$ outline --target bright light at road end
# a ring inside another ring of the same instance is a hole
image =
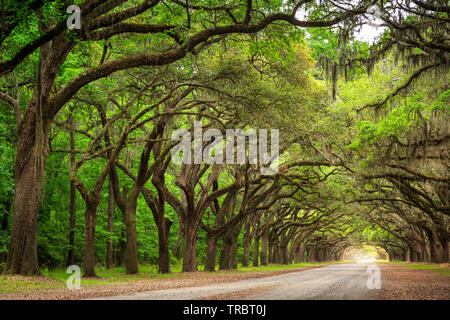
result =
[[[371,256],[357,256],[359,257],[355,257],[355,261],[358,263],[370,263],[375,261],[375,258]]]
[[[384,260],[387,255],[384,251],[384,249],[380,248],[370,245],[362,245],[358,246],[352,246],[345,249],[342,255],[343,260],[348,260],[353,261],[357,263],[373,264],[377,260]]]

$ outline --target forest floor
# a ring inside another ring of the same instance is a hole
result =
[[[200,271],[183,273],[177,272],[177,266],[171,269],[176,272],[165,274],[157,274],[155,266],[140,266],[140,273],[136,275],[125,275],[122,268],[116,268],[112,270],[98,269],[99,278],[81,278],[81,289],[75,290],[68,290],[66,286],[66,279],[70,276],[63,270],[56,270],[52,271],[42,270],[43,275],[38,277],[14,276],[0,275],[0,300],[41,300],[45,299],[54,300],[74,300],[127,294],[148,291],[188,287],[195,287],[228,282],[251,279],[256,279],[320,267],[341,262],[330,262],[326,263],[305,263],[289,265],[271,265],[256,267],[241,267],[237,270],[226,270],[214,272],[206,272]]]
[[[0,275],[0,300],[11,299],[19,299],[36,300],[49,299],[74,300],[107,297],[126,297],[131,294],[136,294],[149,297],[157,290],[176,291],[189,291],[191,295],[197,291],[204,291],[199,287],[210,288],[221,286],[233,286],[234,290],[222,290],[220,294],[206,295],[208,300],[221,299],[244,299],[266,294],[287,288],[286,284],[281,286],[277,281],[288,276],[288,284],[296,283],[300,286],[297,290],[305,290],[308,282],[317,280],[317,285],[311,285],[310,292],[313,296],[320,291],[321,284],[325,284],[329,282],[339,282],[339,278],[346,278],[342,282],[348,285],[351,279],[358,277],[351,274],[358,268],[358,264],[352,264],[352,268],[335,268],[331,266],[335,263],[306,263],[294,265],[272,265],[257,267],[240,268],[236,270],[212,272],[195,272],[185,273],[175,272],[163,275],[157,274],[154,266],[144,266],[140,269],[141,273],[137,275],[125,275],[122,269],[118,268],[111,270],[98,269],[98,273],[102,278],[81,278],[81,290],[67,290],[65,281],[69,275],[63,270],[51,271],[43,270],[44,276],[36,277],[8,276]],[[371,290],[369,299],[396,300],[418,300],[439,299],[450,300],[450,269],[449,264],[422,264],[393,262],[387,263],[377,263],[381,270],[381,290]],[[234,283],[243,284],[257,282],[259,288],[249,288],[238,291]],[[358,285],[366,282],[367,272],[363,267],[359,273]],[[338,289],[333,297],[339,299],[345,299],[344,285],[340,295]],[[323,298],[330,297],[330,289],[332,285],[325,286],[326,294]],[[288,298],[288,293],[278,292],[278,298]],[[310,269],[325,267],[323,272],[314,272]],[[335,274],[327,275],[328,270],[335,269]],[[296,290],[289,290],[291,294]],[[310,271],[303,273],[304,269]],[[315,295],[320,298],[320,294]]]
[[[389,300],[450,300],[450,267],[448,263],[444,264],[422,264],[410,263],[392,262],[390,263],[377,263],[381,270],[382,280],[381,288],[379,298]]]

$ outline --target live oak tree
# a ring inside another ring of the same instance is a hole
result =
[[[205,270],[237,267],[240,246],[244,250],[243,265],[272,262],[285,263],[339,259],[346,248],[365,243],[384,248],[392,258],[439,262],[448,260],[448,58],[448,3],[444,1],[287,1],[224,1],[217,5],[204,1],[106,1],[90,0],[79,2],[82,29],[68,29],[65,1],[3,1],[0,10],[0,77],[0,146],[1,152],[0,206],[0,266],[8,273],[39,274],[38,260],[46,266],[83,262],[85,276],[94,276],[96,255],[108,266],[125,259],[126,273],[137,273],[139,264],[158,248],[151,263],[159,262],[159,272],[169,272],[171,247],[183,247],[183,271],[197,271],[198,257],[205,259]],[[257,165],[172,164],[170,135],[178,128],[191,129],[194,120],[201,121],[205,129],[280,128],[280,167],[274,176],[261,176]],[[368,21],[371,5],[377,5],[384,34],[371,45],[354,39],[357,28]],[[326,93],[325,83],[329,83],[331,100]],[[219,243],[221,251],[219,261],[215,258]],[[171,229],[178,233],[176,244]]]
[[[2,52],[15,43],[16,52],[8,52],[0,63],[0,74],[5,75],[21,67],[22,63],[38,54],[36,66],[37,71],[32,95],[23,107],[12,96],[2,93],[2,99],[13,105],[16,111],[18,141],[15,168],[15,187],[14,210],[8,259],[6,268],[10,273],[33,274],[39,273],[36,250],[36,221],[42,193],[42,183],[48,151],[47,141],[53,119],[65,104],[84,86],[118,71],[139,66],[153,66],[169,64],[195,53],[210,42],[218,41],[217,37],[235,33],[257,33],[278,20],[300,27],[319,26],[330,26],[365,12],[369,3],[364,1],[354,10],[336,10],[325,18],[306,21],[297,20],[295,14],[306,1],[291,4],[281,10],[278,5],[248,1],[245,6],[227,5],[215,7],[172,1],[167,6],[156,0],[125,4],[121,1],[91,1],[81,2],[82,22],[81,29],[72,31],[66,28],[66,16],[60,12],[62,4],[38,1],[19,5],[13,1],[5,3],[1,13],[3,24],[1,35]],[[122,58],[120,53],[112,60],[97,66],[89,66],[62,85],[58,83],[58,72],[74,49],[87,43],[110,39],[128,33],[141,34],[140,40],[145,40],[151,34],[160,44],[160,50],[149,53],[137,53]],[[23,42],[18,43],[16,30],[23,28],[27,23],[32,25],[33,36]],[[147,19],[148,23],[139,23],[140,18]],[[209,16],[215,17],[207,22]],[[168,13],[173,16],[166,18]]]

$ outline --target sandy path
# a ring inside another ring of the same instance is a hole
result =
[[[375,299],[378,290],[371,290],[367,288],[367,280],[370,275],[366,272],[369,264],[351,263],[349,264],[337,264],[315,269],[300,271],[257,279],[251,279],[225,283],[213,284],[205,286],[160,290],[101,298],[98,299],[131,300],[174,300],[227,298],[256,300],[260,299],[279,300],[287,299],[291,300],[304,299]]]

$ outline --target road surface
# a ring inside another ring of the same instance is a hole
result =
[[[201,299],[235,299],[256,300],[260,299],[275,300],[303,300],[342,299],[346,300],[363,299],[375,299],[378,289],[367,289],[367,281],[370,275],[367,271],[369,266],[373,266],[373,263],[349,263],[347,264],[339,264],[263,278],[246,280],[202,286],[142,292],[124,295],[107,297],[96,299],[129,300],[178,300]]]

